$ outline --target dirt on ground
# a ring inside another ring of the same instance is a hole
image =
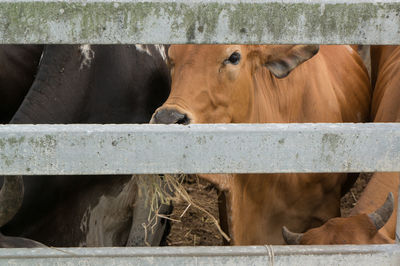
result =
[[[352,209],[355,205],[357,201],[360,197],[362,192],[370,180],[372,176],[372,173],[363,173],[362,172],[355,183],[348,193],[341,199],[341,216],[344,217],[350,216],[349,215]]]
[[[171,231],[167,239],[167,244],[171,246],[216,246],[223,245],[223,241],[222,236],[219,232],[212,219],[202,211],[191,206],[188,207],[188,203],[184,202],[179,202],[174,204],[174,209],[171,218],[178,221],[171,221]],[[196,178],[193,176],[186,176],[183,185],[194,202],[195,202],[206,210],[218,220],[219,220],[218,206],[218,200],[217,189],[210,183],[202,179]]]
[[[167,244],[171,246],[218,246],[223,245],[223,238],[219,232],[213,221],[208,215],[192,206],[188,207],[188,203],[184,202],[174,203],[174,210],[171,218],[177,221],[171,221],[172,224],[171,231],[167,239]],[[184,180],[183,184],[189,194],[195,202],[204,208],[218,220],[219,219],[218,206],[218,200],[217,189],[211,184],[204,180],[189,176]],[[371,174],[361,174],[352,188],[341,200],[341,212],[344,217],[348,215],[355,204],[361,193],[371,178]]]

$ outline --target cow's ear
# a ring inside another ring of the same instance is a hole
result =
[[[296,67],[314,56],[319,50],[319,45],[296,45],[285,51],[279,51],[275,54],[273,53],[269,55],[264,64],[271,72],[275,76],[278,78],[284,78]]]

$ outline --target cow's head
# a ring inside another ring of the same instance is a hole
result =
[[[153,114],[151,123],[178,124],[201,123],[239,123],[248,122],[254,97],[255,83],[264,83],[254,74],[260,71],[265,71],[279,78],[284,78],[296,67],[310,58],[318,52],[319,45],[222,45],[172,45],[168,51],[172,80],[171,92],[166,102]]]
[[[392,214],[394,206],[393,195],[391,192],[385,202],[378,210],[370,214],[362,214],[344,218],[333,218],[329,220],[323,225],[317,228],[313,228],[302,234],[289,231],[286,227],[283,227],[282,232],[285,242],[292,245],[314,245],[337,244],[378,244],[391,243],[392,241],[387,237],[378,232],[387,222]]]

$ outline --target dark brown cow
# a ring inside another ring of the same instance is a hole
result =
[[[12,237],[4,236],[4,235],[0,233],[0,248],[38,248],[43,247],[41,248],[48,247],[38,242],[30,239],[19,237]]]
[[[34,79],[43,49],[43,45],[1,45],[0,48],[0,123],[4,124],[9,122],[22,102]]]
[[[368,184],[357,204],[347,218],[335,218],[330,220],[321,227],[312,229],[303,234],[292,234],[287,229],[283,229],[283,234],[289,244],[375,244],[394,243],[395,239],[395,235],[398,189],[400,181],[400,177],[399,173],[375,173]],[[374,88],[371,115],[375,122],[400,122],[400,46],[371,46],[372,83],[376,86]],[[390,192],[394,197],[394,202],[388,198],[383,208],[378,208]],[[376,220],[377,214],[371,214],[378,209],[379,216]]]
[[[172,87],[168,100],[153,114],[152,123],[254,123],[359,122],[366,121],[369,115],[370,91],[368,74],[358,54],[349,46],[322,46],[308,45],[256,46],[234,45],[172,45],[169,50],[172,79]],[[282,225],[287,225],[292,229],[300,232],[320,225],[329,219],[339,215],[339,201],[346,175],[340,174],[230,174],[226,175],[201,175],[227,192],[227,202],[229,229],[234,245],[275,244],[284,244],[281,232]]]
[[[0,193],[0,222],[1,232],[8,237],[0,238],[0,246],[27,245],[23,238],[31,239],[49,246],[119,246],[158,245],[165,242],[164,232],[168,230],[168,223],[158,218],[151,225],[151,229],[145,231],[142,224],[148,225],[150,207],[146,202],[149,195],[144,189],[148,179],[137,175],[107,176],[23,176],[23,190],[21,177],[7,177]],[[155,109],[167,98],[170,86],[168,69],[164,60],[166,56],[164,45],[46,45],[34,81],[22,103],[9,123],[14,124],[117,123],[147,123]],[[170,210],[169,206],[161,205],[160,214],[168,214]],[[0,72],[0,84],[4,84],[2,77]],[[25,69],[21,61],[20,68]]]

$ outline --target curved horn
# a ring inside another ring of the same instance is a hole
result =
[[[379,230],[386,224],[390,217],[393,211],[394,207],[394,201],[393,194],[394,193],[390,192],[387,197],[386,200],[383,205],[374,212],[370,214],[368,214],[368,216],[376,227],[376,230]]]
[[[282,229],[282,234],[284,239],[287,244],[292,245],[299,245],[301,240],[303,236],[303,234],[301,233],[294,233],[290,231],[287,227],[283,226]]]
[[[0,191],[0,227],[1,227],[12,219],[18,211],[21,206],[24,194],[24,189],[22,176],[5,176],[4,179],[3,185]]]

